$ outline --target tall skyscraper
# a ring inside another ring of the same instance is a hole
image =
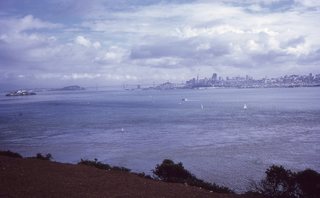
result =
[[[211,80],[213,81],[217,81],[218,78],[217,73],[213,73]]]

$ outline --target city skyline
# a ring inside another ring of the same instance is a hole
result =
[[[210,87],[221,88],[283,88],[306,87],[320,87],[320,74],[314,74],[310,73],[307,75],[297,75],[295,74],[269,78],[268,77],[260,78],[256,78],[248,75],[244,76],[239,75],[235,76],[226,77],[220,76],[216,73],[214,73],[210,76],[206,76],[203,78],[199,77],[198,75],[184,82],[180,83],[173,83],[168,81],[164,83],[158,85],[154,85],[144,89],[157,89],[161,90],[172,89],[194,89]],[[140,89],[140,86],[136,89]]]
[[[121,0],[117,1],[105,0],[94,0],[89,2],[81,0],[32,1],[28,0],[2,0],[0,6],[0,89],[27,87],[56,87],[72,84],[78,84],[82,86],[108,85],[161,83],[165,81],[182,82],[192,78],[196,73],[203,77],[210,73],[218,73],[224,76],[236,76],[275,77],[293,74],[305,75],[320,72],[320,23],[318,19],[320,15],[320,2],[313,0],[296,0],[282,1],[248,0],[240,2],[233,0],[221,0],[213,2],[205,0],[176,0],[172,1],[154,0]]]

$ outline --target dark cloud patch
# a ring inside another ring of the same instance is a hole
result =
[[[253,0],[235,1],[237,0],[222,0],[222,2],[224,2],[230,5],[240,7],[250,13],[260,13],[279,12],[284,12],[293,9],[296,5],[296,1],[294,0],[281,0],[275,1],[269,0],[271,1],[263,0],[259,1]]]
[[[189,39],[181,40],[177,41],[172,39],[167,39],[169,40],[162,39],[153,44],[136,46],[132,48],[130,58],[133,59],[144,59],[153,58],[172,57],[176,57],[184,59],[199,58],[213,57],[222,56],[231,52],[227,43],[217,40],[207,40],[195,38],[191,38],[193,39]]]
[[[267,1],[262,1],[264,2],[259,3],[260,6],[267,11],[272,12],[282,12],[287,11],[294,8],[295,6],[295,1],[293,0],[281,0],[277,1],[271,1],[267,3]]]
[[[1,47],[1,43],[0,45],[0,63],[1,69],[5,69],[4,68],[8,69],[13,67],[13,64],[14,66],[16,61],[17,63],[17,58],[13,53],[6,49]]]
[[[180,42],[170,42],[166,43],[159,43],[151,45],[144,45],[132,48],[131,55],[130,57],[133,59],[156,58],[167,57],[185,57],[192,56],[193,54],[192,49],[193,51],[193,46],[188,43]]]
[[[1,69],[7,69],[8,71],[17,70],[24,70],[26,67],[27,63],[26,48],[18,48],[22,46],[17,46],[17,48],[7,43],[1,42],[0,40],[0,65]]]
[[[271,65],[271,66],[285,63],[289,60],[287,59],[295,59],[295,57],[284,52],[276,51],[268,51],[268,52],[256,54],[252,54],[251,56],[252,64],[253,62],[255,66],[258,66]]]
[[[320,48],[316,50],[309,54],[301,56],[298,61],[298,63],[303,64],[310,64],[314,65],[314,64],[318,65],[319,69],[320,72]]]
[[[296,47],[301,44],[304,44],[305,42],[305,37],[301,36],[300,37],[294,38],[282,43],[281,47],[283,48],[292,47]]]
[[[217,41],[213,41],[208,49],[204,49],[205,54],[209,55],[213,57],[216,57],[223,56],[230,53],[231,51],[230,46],[228,46],[228,43],[225,43]],[[200,52],[202,51],[200,50],[199,50]]]
[[[263,3],[261,4],[265,7],[267,7],[272,11],[279,11],[277,12],[282,11],[280,12],[288,10],[294,7],[295,5],[295,1],[293,0],[282,0],[280,1],[271,1],[271,3]]]
[[[217,63],[215,64],[238,68],[242,70],[253,69],[267,69],[267,68],[271,69],[275,69],[279,67],[287,67],[298,61],[298,57],[292,54],[288,54],[286,51],[276,50],[267,50],[263,51],[251,51],[246,53],[238,54],[236,53],[228,54],[224,57],[220,58],[214,62]]]
[[[62,22],[66,24],[72,25],[74,23],[80,23],[82,19],[87,17],[92,18],[100,18],[100,15],[109,12],[114,12],[133,11],[141,7],[150,5],[171,3],[176,4],[180,4],[193,2],[195,0],[89,0],[91,1],[85,0],[0,0],[0,10],[6,10],[13,14],[20,16],[24,16],[32,13],[35,17],[40,17],[45,20],[48,20],[54,22]]]
[[[148,6],[158,4],[165,4],[169,3],[174,4],[181,4],[193,2],[196,0],[116,0],[118,1],[110,0],[106,0],[104,1],[103,2],[104,6],[105,6],[111,9],[119,11],[123,11],[124,9],[128,9],[136,7],[144,6]]]
[[[1,0],[0,7],[4,9],[17,16],[23,16],[31,14],[36,17],[40,17],[44,20],[48,20],[52,22],[61,22],[67,25],[70,25],[77,22],[80,22],[82,17],[88,12],[96,9],[96,6],[101,4],[99,0],[83,1],[85,0]]]

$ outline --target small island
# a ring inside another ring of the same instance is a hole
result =
[[[36,95],[36,93],[30,91],[24,90],[19,90],[11,92],[7,94],[5,95],[7,96],[23,96]]]
[[[73,91],[84,90],[86,89],[77,85],[71,85],[73,86],[69,86],[61,88],[55,89],[51,89],[51,91]]]

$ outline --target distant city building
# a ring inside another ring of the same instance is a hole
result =
[[[213,73],[212,78],[211,77],[212,81],[217,81],[218,79],[217,73]]]
[[[223,87],[246,88],[258,88],[281,87],[303,87],[320,86],[320,74],[316,74],[314,77],[312,73],[305,75],[287,75],[277,78],[270,78],[270,79],[266,77],[261,79],[255,79],[247,74],[245,77],[238,76],[234,77],[226,77],[226,81],[222,77],[218,77],[218,73],[213,73],[211,78],[209,79],[206,77],[200,80],[197,75],[197,79],[193,78],[185,82],[185,88],[213,87]]]
[[[191,89],[205,87],[209,87],[232,88],[264,88],[289,87],[287,88],[296,87],[313,87],[320,86],[320,74],[313,75],[312,73],[305,75],[287,75],[276,78],[270,78],[266,77],[259,79],[255,79],[247,74],[245,77],[240,76],[230,77],[226,77],[225,79],[217,74],[218,73],[213,73],[211,77],[209,78],[206,77],[201,79],[197,74],[197,77],[186,81],[186,83],[176,84],[169,82],[164,83],[157,86],[153,85],[154,86],[144,89],[156,89],[160,90],[171,89]],[[142,88],[138,84],[137,89]]]

